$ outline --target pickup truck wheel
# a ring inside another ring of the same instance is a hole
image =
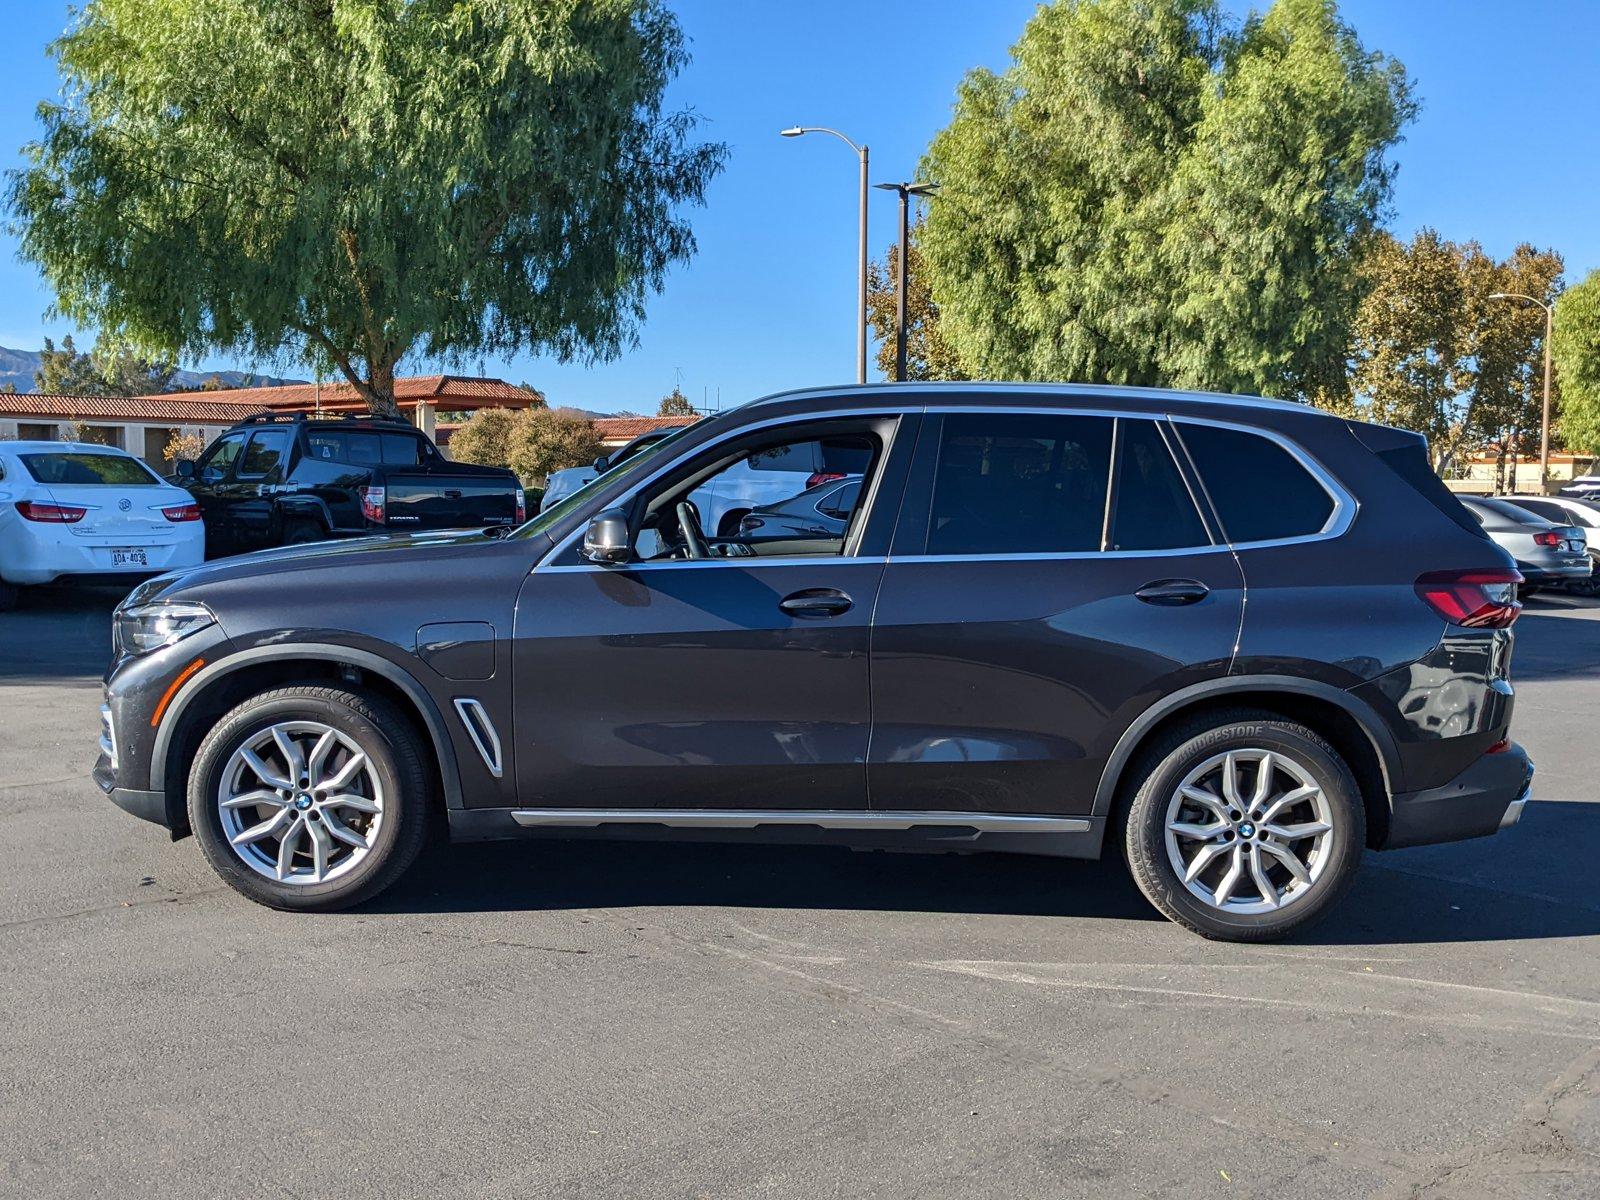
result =
[[[1334,748],[1309,728],[1268,713],[1237,710],[1204,716],[1171,731],[1143,757],[1139,782],[1126,816],[1125,849],[1132,875],[1148,899],[1169,918],[1207,938],[1235,941],[1268,941],[1289,935],[1325,914],[1339,901],[1353,880],[1365,840],[1365,812],[1355,779]]]
[[[190,824],[210,865],[228,884],[255,902],[285,910],[331,911],[359,903],[386,889],[411,865],[426,840],[433,810],[431,778],[421,738],[402,713],[386,700],[339,688],[307,685],[274,689],[246,700],[222,717],[201,743],[187,784]]]
[[[309,518],[295,518],[285,522],[282,540],[283,545],[307,544],[326,540],[326,533],[321,524]]]

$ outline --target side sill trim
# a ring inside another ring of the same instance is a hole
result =
[[[1093,827],[1088,818],[976,813],[907,811],[680,809],[516,809],[509,815],[520,826],[589,828],[615,824],[667,826],[681,828],[754,828],[766,825],[807,826],[831,829],[907,830],[919,827],[934,826],[974,829],[980,832],[1029,833],[1084,833]]]

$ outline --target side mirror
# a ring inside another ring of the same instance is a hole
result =
[[[591,521],[583,538],[582,555],[586,560],[603,565],[618,565],[628,562],[632,556],[627,514],[617,508],[600,512]]]
[[[194,460],[180,459],[174,463],[174,475],[180,479],[191,479],[195,476],[196,466]]]
[[[603,474],[608,470],[610,465],[608,456],[604,455],[600,455],[594,462],[593,467],[597,474]]]

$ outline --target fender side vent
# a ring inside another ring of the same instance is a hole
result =
[[[486,709],[479,700],[469,697],[458,697],[452,702],[466,730],[492,776],[497,779],[502,777],[502,751],[500,739]]]

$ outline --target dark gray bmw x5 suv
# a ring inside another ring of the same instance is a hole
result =
[[[1533,768],[1508,735],[1517,572],[1430,472],[1422,438],[1276,401],[1121,388],[960,384],[824,389],[771,397],[678,431],[514,531],[366,540],[265,552],[150,581],[119,608],[96,780],[119,806],[197,840],[217,873],[252,900],[287,909],[335,909],[370,897],[400,877],[438,821],[460,840],[531,835],[781,839],[1092,857],[1119,846],[1145,895],[1166,915],[1209,937],[1280,937],[1328,910],[1351,882],[1361,852],[1489,834],[1518,819]],[[690,493],[713,494],[722,472],[807,443],[868,463],[844,529],[715,537],[703,530]]]

